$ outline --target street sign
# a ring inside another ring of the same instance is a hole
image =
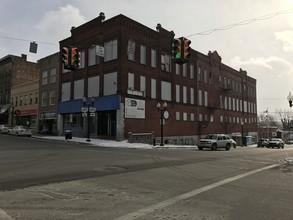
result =
[[[90,116],[91,117],[95,117],[95,113],[92,113],[91,111]]]
[[[90,113],[95,112],[96,112],[96,108],[94,107],[89,107],[89,112],[92,112]]]
[[[87,117],[87,113],[82,113],[82,117]]]
[[[99,57],[104,57],[104,47],[100,46],[97,45],[96,48],[96,55],[101,56]]]
[[[81,112],[86,113],[88,110],[88,108],[86,107],[82,107],[81,110]]]

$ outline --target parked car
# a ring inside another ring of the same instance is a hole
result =
[[[9,129],[8,133],[11,135],[22,136],[26,136],[30,137],[32,136],[32,132],[30,128],[26,126],[22,126],[23,125],[19,126],[16,126],[10,129]]]
[[[197,144],[198,149],[201,150],[204,148],[210,148],[211,150],[215,150],[218,148],[225,148],[226,150],[230,150],[231,147],[236,147],[236,142],[227,135],[223,134],[212,134],[208,135],[204,138],[199,140]]]
[[[268,148],[272,147],[272,148],[276,147],[280,148],[284,148],[284,143],[282,139],[278,138],[272,138],[269,142],[267,146]]]
[[[10,127],[5,125],[0,125],[0,133],[3,134],[7,134],[8,132]]]
[[[260,139],[257,143],[257,147],[267,147],[267,146],[269,143],[269,139],[262,139],[264,138]]]

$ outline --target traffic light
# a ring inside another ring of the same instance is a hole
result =
[[[63,47],[62,50],[62,62],[64,65],[64,67],[65,69],[69,67],[70,58],[69,53],[70,53],[70,49],[67,47]]]
[[[71,54],[70,65],[71,69],[77,69],[79,66],[79,53],[77,48],[76,47],[72,47],[74,48],[71,48]]]
[[[190,52],[191,48],[190,47],[191,41],[187,39],[183,38],[183,59],[184,63],[187,62],[189,62]]]
[[[173,57],[175,61],[175,63],[181,63],[182,55],[182,43],[181,39],[174,39],[173,44]]]

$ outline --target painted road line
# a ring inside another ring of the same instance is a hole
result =
[[[156,210],[162,209],[169,206],[181,201],[192,197],[207,191],[223,185],[237,180],[248,176],[256,173],[280,166],[282,164],[275,164],[268,166],[258,169],[251,171],[232,177],[225,179],[220,181],[200,188],[180,195],[163,201],[153,205],[136,211],[120,217],[115,220],[133,220],[140,217],[144,216],[153,212]]]

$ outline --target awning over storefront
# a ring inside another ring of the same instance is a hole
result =
[[[4,113],[9,109],[10,105],[8,104],[1,106],[0,110],[0,114],[3,114]]]

